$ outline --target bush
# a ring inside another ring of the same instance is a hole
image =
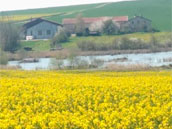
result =
[[[5,52],[4,52],[0,50],[0,64],[2,65],[6,65],[8,62],[8,58]]]
[[[52,59],[51,62],[50,68],[53,69],[63,69],[64,67],[64,61],[59,59],[58,60],[54,59]]]
[[[94,41],[88,40],[81,40],[83,41],[79,41],[77,44],[78,48],[79,48],[84,51],[98,50],[97,49],[97,45]]]
[[[119,45],[119,49],[122,50],[130,50],[143,49],[147,49],[148,47],[148,46],[145,42],[140,39],[130,39],[126,37],[122,37],[124,38],[120,38],[122,39],[118,42],[120,42]]]
[[[160,44],[157,39],[153,36],[152,35],[149,43],[149,48],[154,52],[158,51],[158,49],[163,47],[164,46]]]
[[[154,52],[155,52],[162,48],[168,48],[172,47],[172,39],[167,41],[164,43],[163,44],[158,41],[155,37],[151,37],[151,39],[149,43],[146,43],[145,41],[138,38],[133,38],[123,37],[121,38],[115,39],[115,40],[110,43],[110,42],[105,43],[103,42],[97,43],[96,41],[90,40],[83,40],[78,42],[77,44],[78,48],[82,50],[83,51],[99,51],[116,50],[132,50],[145,49],[149,49]]]
[[[18,54],[18,58],[21,59],[27,58],[28,56],[28,52],[26,50],[22,49],[16,52]]]
[[[67,42],[69,39],[68,35],[66,33],[62,28],[55,36],[52,40],[51,45],[52,47],[57,46],[62,43]]]
[[[77,15],[76,19],[75,32],[77,36],[88,36],[89,34],[89,29],[87,28],[82,16],[82,14],[78,14],[80,15]]]
[[[118,28],[115,24],[115,22],[114,24],[112,20],[108,20],[106,21],[105,22],[103,28],[103,33],[107,35],[111,35],[118,34],[119,29]]]
[[[17,50],[20,44],[19,41],[19,33],[17,29],[12,23],[6,22],[1,22],[0,25],[0,46],[3,51],[9,51],[13,52]]]

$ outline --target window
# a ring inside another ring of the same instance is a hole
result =
[[[50,35],[51,34],[51,30],[47,30],[47,35]]]
[[[38,32],[38,35],[42,35],[42,31],[40,29]]]
[[[137,23],[139,24],[140,22],[138,19]]]
[[[32,31],[30,32],[31,36],[33,35]]]
[[[134,24],[134,21],[132,21],[132,24]]]

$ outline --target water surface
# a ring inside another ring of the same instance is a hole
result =
[[[100,60],[104,61],[104,63],[103,67],[105,67],[110,64],[128,65],[133,65],[137,64],[142,65],[146,65],[155,67],[156,66],[166,66],[172,64],[172,62],[170,61],[164,61],[164,59],[168,59],[172,58],[172,52],[159,52],[157,53],[136,54],[128,54],[112,55],[94,56],[78,56],[77,58],[81,60],[87,61],[89,63],[93,60]],[[10,61],[9,60],[8,65],[13,66],[19,66],[24,70],[30,70],[43,69],[47,70],[51,68],[52,64],[52,60],[57,60],[53,58],[41,58],[40,57],[39,62],[33,63],[20,63],[20,61]],[[63,59],[65,60],[61,60],[65,63],[62,65],[66,66],[69,66],[70,64],[68,59]],[[121,60],[120,62],[120,59],[124,59],[126,60]],[[118,61],[115,59],[119,59]]]

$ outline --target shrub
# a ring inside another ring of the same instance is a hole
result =
[[[8,58],[5,52],[4,52],[0,50],[0,64],[2,65],[6,65],[8,62]]]
[[[171,47],[172,49],[172,40],[170,41],[170,40],[165,43],[165,47],[170,48]]]
[[[1,22],[0,25],[0,46],[3,51],[9,51],[13,52],[17,50],[20,44],[19,39],[19,33],[17,29],[12,23],[8,22]]]
[[[153,51],[157,51],[161,48],[167,48],[172,47],[172,41],[170,40],[162,44],[158,42],[158,40],[154,37],[152,37],[149,43],[147,43],[143,40],[138,38],[133,38],[124,37],[116,39],[114,41],[105,43],[103,42],[97,43],[96,41],[90,40],[83,40],[78,42],[77,44],[78,48],[82,50],[83,51],[99,51],[116,50],[132,50],[145,49],[149,49]]]
[[[71,69],[85,69],[89,68],[89,64],[88,61],[82,59],[78,57],[72,57],[74,58],[69,58],[68,61],[69,61],[69,65],[68,68]]]
[[[17,53],[19,57],[17,58],[22,59],[29,57],[28,56],[28,52],[26,50],[22,49],[18,51],[17,52]]]
[[[118,34],[119,29],[118,28],[115,24],[115,22],[114,24],[112,20],[108,20],[104,22],[103,31],[103,33],[107,35],[111,35]]]
[[[88,36],[89,34],[89,29],[87,28],[86,27],[85,23],[83,19],[82,14],[78,14],[80,15],[77,15],[76,19],[75,32],[77,36]]]
[[[62,28],[55,36],[52,40],[51,45],[52,47],[57,46],[62,43],[67,42],[69,39],[68,35],[66,33]]]
[[[64,61],[59,59],[58,60],[54,59],[52,59],[51,62],[50,68],[53,69],[63,69],[64,67]]]
[[[79,41],[77,44],[78,48],[79,48],[84,51],[86,51],[97,50],[97,46],[95,42],[90,40],[81,40],[83,41]]]
[[[159,47],[160,48],[164,46],[160,44],[156,38],[152,35],[150,39],[149,46],[150,49],[155,52],[158,51]]]
[[[130,50],[143,49],[147,49],[148,47],[148,46],[145,42],[140,39],[130,39],[126,37],[122,37],[120,41],[119,47],[121,50],[125,50],[130,49]]]

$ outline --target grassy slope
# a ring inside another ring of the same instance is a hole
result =
[[[110,36],[106,36],[90,37],[92,36],[88,37],[71,37],[69,41],[69,42],[64,43],[61,45],[65,48],[76,48],[77,46],[77,42],[83,40],[93,40],[97,42],[98,43],[102,43],[102,41],[104,41],[108,43],[110,43],[114,40],[118,38],[122,38],[120,37],[125,36],[131,38],[138,38],[142,39],[146,41],[149,41],[151,37],[151,35],[153,35],[157,38],[158,38],[159,41],[162,42],[167,39],[169,39],[172,35],[172,33],[168,32],[160,32],[158,33],[153,33],[155,34],[149,33],[137,33],[124,35],[120,36],[122,35]],[[33,50],[38,51],[43,51],[50,50],[50,40],[42,40],[38,41],[23,41],[22,40],[21,45],[22,49],[24,47],[31,47]]]
[[[21,10],[13,11],[3,12],[6,13],[9,15],[22,15],[37,14],[41,14],[56,13],[60,13],[60,12],[62,13],[67,12],[76,11],[84,9],[88,9],[94,7],[95,7],[100,4],[91,4],[87,5],[83,5],[69,6],[56,7],[46,8],[35,9]]]
[[[114,16],[127,15],[131,18],[132,17],[136,14],[137,15],[141,14],[146,17],[152,20],[153,22],[153,26],[158,29],[162,31],[171,31],[172,29],[172,10],[171,4],[172,6],[172,1],[170,0],[137,0],[135,1],[126,2],[112,3],[108,4],[99,8],[95,8],[103,4],[78,5],[78,6],[57,7],[52,8],[36,9],[27,10],[17,11],[6,12],[5,14],[12,15],[30,15],[30,18],[32,15],[39,14],[41,15],[46,14],[51,14],[54,16],[45,17],[48,19],[51,20],[58,22],[61,22],[63,18],[74,17],[78,14],[82,12],[84,16],[90,17],[107,16]],[[61,13],[67,13],[64,15],[59,15]],[[58,13],[58,15],[57,15],[53,15],[54,13]]]
[[[84,16],[100,16],[104,15],[113,16],[127,15],[131,18],[133,15],[138,14],[136,15],[141,14],[146,17],[152,20],[153,24],[154,27],[163,31],[168,30],[172,30],[171,25],[172,27],[172,15],[171,8],[172,10],[171,4],[172,6],[172,1],[170,0],[137,0],[139,1],[128,2],[124,2],[116,3],[108,5],[103,8],[100,8],[86,11],[84,14],[86,15]]]
[[[38,41],[21,41],[21,48],[27,47],[31,47],[34,51],[41,51],[50,50],[50,40],[40,40]]]

